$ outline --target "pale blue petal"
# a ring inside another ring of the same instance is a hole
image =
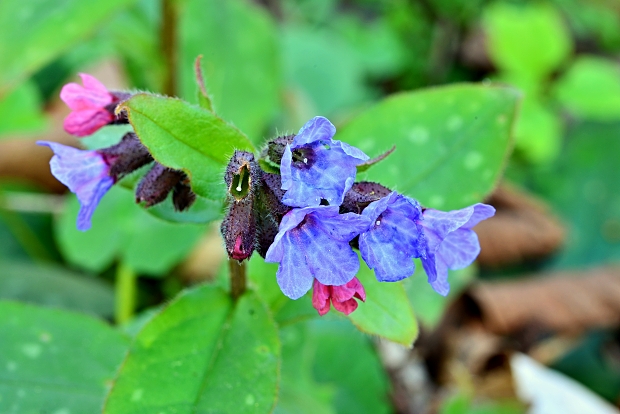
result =
[[[331,140],[336,131],[335,126],[327,119],[321,116],[317,116],[308,121],[299,131],[293,140],[292,146],[296,147],[319,141]]]
[[[276,274],[277,282],[284,294],[292,299],[297,299],[303,296],[312,286],[314,278],[307,264],[304,253],[305,249],[300,240],[296,240],[288,234],[282,240],[284,253]]]
[[[481,221],[489,218],[494,216],[496,210],[492,206],[481,203],[477,203],[471,207],[474,209],[473,213],[469,219],[462,227],[470,229]]]
[[[371,220],[371,225],[368,231],[361,234],[359,240],[359,246],[362,257],[370,268],[374,270],[378,281],[398,281],[412,275],[415,269],[413,258],[422,256],[424,245],[420,227],[417,225],[421,212],[418,202],[394,192],[387,196],[368,205],[361,214]]]
[[[110,177],[106,177],[100,181],[88,204],[81,203],[81,205],[77,219],[77,230],[85,231],[91,228],[91,219],[94,212],[99,203],[102,198],[112,186],[114,184],[114,180]]]
[[[480,252],[480,247],[477,235],[473,230],[465,229],[458,229],[448,235],[441,244],[436,255],[441,257],[448,267],[453,270],[461,269],[470,265],[476,258]]]
[[[437,275],[436,277],[432,282],[429,278],[429,282],[431,286],[435,291],[443,296],[447,296],[450,290],[450,286],[448,280],[448,269],[445,263],[438,257],[435,264]]]

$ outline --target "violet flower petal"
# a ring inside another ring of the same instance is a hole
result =
[[[413,258],[420,257],[423,251],[423,239],[421,233],[421,229],[417,223],[421,215],[421,209],[418,202],[393,191],[387,196],[368,205],[361,214],[372,220],[369,230],[361,234],[359,240],[359,246],[362,257],[370,268],[374,270],[378,280],[392,282],[401,280],[413,274],[415,269]]]
[[[324,285],[342,285],[350,281],[359,269],[359,261],[348,242],[368,226],[368,219],[351,213],[341,215],[337,206],[319,206],[292,210],[284,216],[274,241],[265,255],[265,261],[280,263],[277,274],[277,280],[284,294],[294,299],[301,297],[309,290],[315,278]]]
[[[114,183],[114,179],[109,174],[109,168],[102,155],[95,151],[86,151],[53,142],[43,141],[37,141],[38,145],[47,146],[54,151],[54,155],[50,161],[51,172],[55,177],[69,188],[77,197],[81,205],[80,211],[77,222],[77,229],[84,231],[90,228],[90,220],[95,209],[101,199]]]
[[[326,119],[322,117],[315,117],[304,126],[293,140],[292,144],[285,147],[280,168],[282,183],[281,189],[287,190],[282,201],[286,205],[297,207],[318,206],[323,198],[331,205],[341,205],[345,194],[351,188],[355,178],[357,165],[370,158],[360,150],[347,144],[331,139],[335,131],[335,127]],[[303,157],[303,161],[294,160],[293,152],[300,152],[299,157]]]

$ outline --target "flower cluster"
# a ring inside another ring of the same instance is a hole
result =
[[[77,219],[77,228],[83,232],[91,227],[91,218],[101,199],[114,184],[128,174],[152,162],[152,168],[141,180],[136,191],[136,202],[143,202],[148,207],[163,201],[171,191],[175,209],[183,211],[193,203],[195,196],[190,189],[186,175],[182,172],[168,168],[154,161],[147,148],[143,146],[135,133],[129,131],[117,145],[98,150],[83,150],[48,141],[39,141],[38,144],[49,147],[54,153],[50,163],[51,171],[54,176],[76,194],[81,206]],[[69,83],[63,87],[60,94],[61,98],[72,111],[64,120],[64,127],[67,132],[79,137],[87,136],[110,124],[127,124],[128,120],[124,113],[116,115],[115,111],[118,104],[131,96],[129,93],[108,91],[105,86],[95,78],[86,74],[80,74],[84,85]]]
[[[415,200],[376,183],[354,181],[358,166],[369,161],[369,157],[357,148],[333,139],[335,128],[325,117],[314,117],[295,135],[280,137],[270,142],[262,155],[272,163],[279,163],[280,175],[264,173],[249,155],[235,154],[227,171],[231,207],[223,225],[222,230],[230,257],[239,260],[248,259],[255,247],[266,261],[279,264],[276,277],[282,293],[296,300],[313,288],[312,304],[322,316],[330,310],[330,302],[338,310],[348,315],[358,307],[357,299],[364,301],[366,294],[360,281],[355,277],[359,269],[359,259],[353,248],[358,247],[362,258],[381,282],[395,282],[411,276],[415,269],[413,259],[421,259],[429,281],[434,290],[443,295],[449,292],[448,269],[459,269],[470,265],[477,256],[480,249],[477,237],[471,228],[494,213],[494,208],[484,204],[477,204],[460,210],[445,212],[424,208]],[[251,235],[241,229],[251,228]],[[239,223],[238,216],[245,218]]]
[[[411,276],[416,271],[413,259],[420,258],[432,288],[443,296],[449,292],[448,270],[466,267],[474,261],[481,249],[473,227],[479,222],[494,215],[494,208],[484,204],[477,204],[456,211],[444,212],[422,207],[418,201],[373,182],[355,182],[357,168],[383,160],[389,153],[372,160],[359,149],[334,139],[336,128],[325,117],[315,117],[306,123],[296,135],[281,136],[269,142],[258,160],[251,152],[235,151],[225,171],[228,210],[221,227],[228,255],[232,259],[241,261],[249,258],[255,250],[268,262],[279,263],[276,278],[283,294],[296,300],[313,288],[312,304],[322,316],[333,306],[336,310],[350,315],[366,297],[364,287],[356,277],[360,264],[355,248],[380,282],[395,282]],[[86,151],[43,140],[38,143],[52,149],[54,154],[50,162],[52,173],[76,195],[81,205],[77,220],[78,230],[90,229],[92,214],[105,193],[123,177],[148,164],[153,164],[136,187],[136,200],[148,207],[164,201],[170,193],[175,209],[186,210],[195,200],[188,178],[182,171],[170,169],[155,161],[135,133],[129,131],[117,145],[102,149]],[[81,74],[83,86],[73,83],[63,86],[61,97],[72,110],[65,120],[65,130],[77,136],[86,136],[109,124],[128,122],[126,115],[117,113],[118,104],[131,96],[127,93],[111,92],[92,76]]]

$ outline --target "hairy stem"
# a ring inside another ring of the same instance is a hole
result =
[[[229,267],[231,280],[231,295],[235,300],[241,296],[246,289],[247,280],[246,277],[246,266],[245,262],[240,262],[236,260],[230,259],[228,263],[229,263]]]
[[[123,262],[121,262],[117,265],[116,274],[115,295],[116,299],[115,312],[115,319],[117,324],[121,324],[127,322],[133,315],[135,310],[137,277],[133,269]]]

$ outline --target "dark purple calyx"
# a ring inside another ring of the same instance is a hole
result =
[[[125,134],[119,143],[113,146],[107,148],[101,149],[97,151],[103,158],[110,168],[109,174],[116,182],[128,174],[153,161],[153,159],[146,147],[139,140],[135,133],[131,132]]]
[[[222,223],[221,230],[229,257],[233,259],[241,261],[250,257],[255,248],[256,238],[256,217],[255,210],[256,194],[261,184],[261,171],[252,153],[244,151],[235,151],[227,166],[224,178],[227,186],[227,196],[228,210]]]
[[[270,141],[269,141],[261,153],[261,158],[267,159],[269,162],[279,166],[286,146],[292,144],[295,134],[290,134],[292,135],[280,136]]]
[[[267,251],[273,242],[275,237],[278,232],[280,223],[283,216],[293,208],[285,205],[281,201],[286,191],[281,189],[281,175],[262,172],[262,180],[257,199],[256,208],[257,236],[257,242],[256,249],[260,256],[264,258]]]
[[[352,188],[345,194],[344,200],[340,208],[340,213],[345,213],[352,212],[360,215],[364,209],[371,203],[380,199],[390,194],[392,190],[380,184],[372,182],[359,182],[353,184]]]
[[[130,98],[132,94],[125,92],[111,91],[109,92],[113,99],[114,100],[103,108],[115,118],[110,124],[127,124],[129,123],[126,111],[122,111],[116,115],[116,109],[118,104]]]
[[[139,183],[136,190],[136,203],[144,202],[146,207],[150,207],[165,200],[168,195],[176,186],[187,178],[185,174],[181,171],[172,169],[156,162]]]
[[[196,196],[191,189],[189,184],[189,180],[186,178],[176,184],[173,190],[172,200],[175,210],[180,211],[184,211],[188,209],[196,200]]]

